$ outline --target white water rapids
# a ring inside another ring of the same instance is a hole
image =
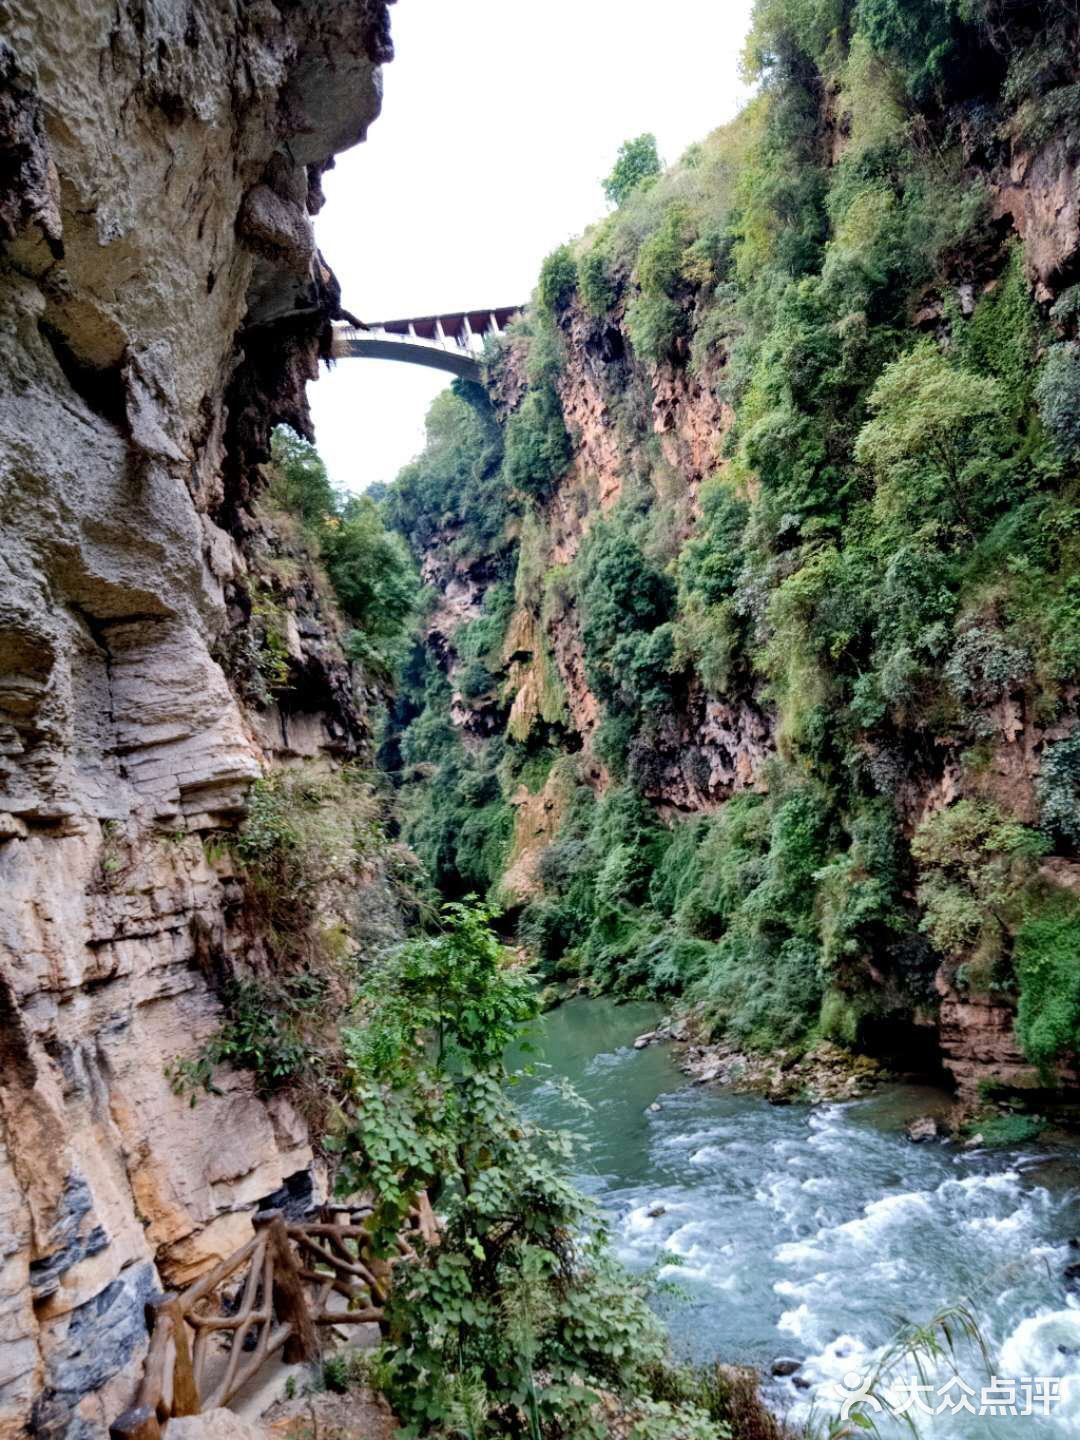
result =
[[[579,1000],[548,1015],[544,1029],[544,1059],[552,1067],[528,1086],[524,1108],[538,1122],[584,1131],[579,1180],[604,1208],[619,1256],[635,1269],[654,1264],[667,1253],[679,1261],[660,1270],[685,1293],[659,1300],[682,1355],[755,1364],[767,1375],[779,1355],[801,1362],[795,1375],[768,1380],[769,1401],[794,1422],[838,1412],[846,1377],[868,1375],[903,1321],[923,1322],[945,1305],[967,1300],[976,1313],[995,1376],[1016,1383],[1016,1413],[978,1414],[990,1377],[975,1349],[962,1348],[955,1370],[939,1365],[912,1410],[920,1435],[933,1440],[999,1440],[1007,1435],[1052,1440],[1080,1437],[1080,1293],[1068,1288],[1063,1270],[1080,1257],[1072,1238],[1080,1234],[1080,1166],[1075,1152],[1029,1146],[1013,1151],[971,1151],[954,1144],[912,1144],[903,1133],[904,1121],[943,1101],[938,1093],[897,1086],[864,1100],[818,1107],[780,1106],[715,1087],[689,1086],[660,1046],[636,1052],[629,1041],[656,1018],[649,1008]],[[1024,1378],[1061,1382],[1062,1396],[1045,1414],[1022,1414],[1031,1395]],[[584,1114],[567,1105],[552,1076],[566,1076],[592,1108]],[[897,1421],[883,1423],[883,1433],[911,1434]],[[911,1366],[889,1378],[919,1380]],[[973,1394],[956,1383],[943,1399],[939,1387],[958,1378]]]

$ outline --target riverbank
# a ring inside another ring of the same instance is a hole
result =
[[[659,1043],[671,1043],[676,1064],[696,1085],[718,1084],[740,1093],[759,1095],[776,1105],[803,1102],[812,1104],[857,1099],[897,1077],[873,1057],[855,1054],[825,1040],[809,1050],[779,1049],[765,1053],[748,1053],[725,1041],[703,1041],[695,1034],[693,1016],[667,1017],[654,1028],[635,1037],[633,1044],[637,1050]]]
[[[813,1105],[850,1101],[869,1096],[883,1086],[901,1084],[925,1087],[934,1093],[937,1101],[926,1115],[914,1117],[907,1130],[914,1141],[951,1138],[973,1147],[1017,1144],[1043,1137],[1065,1143],[1074,1142],[1080,1130],[1080,1111],[1075,1100],[1048,1092],[1013,1092],[1006,1090],[965,1101],[937,1076],[896,1072],[872,1056],[856,1054],[825,1040],[808,1050],[782,1048],[766,1053],[748,1053],[725,1041],[704,1041],[695,1032],[693,1015],[664,1018],[655,1028],[635,1037],[633,1044],[639,1048],[662,1043],[670,1044],[677,1066],[694,1084],[723,1086],[734,1092],[759,1096],[775,1106],[802,1103]]]

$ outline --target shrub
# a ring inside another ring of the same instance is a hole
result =
[[[738,926],[716,946],[716,960],[693,990],[716,1032],[727,1034],[747,1049],[765,1051],[805,1041],[817,1019],[822,999],[822,982],[817,949],[813,942],[792,938],[771,946],[764,936],[751,934]]]
[[[673,630],[671,624],[663,624],[648,632],[638,630],[618,638],[610,652],[610,682],[607,695],[611,701],[632,711],[656,712],[670,705],[675,648]]]
[[[672,205],[665,211],[660,226],[642,245],[638,253],[636,276],[643,294],[673,296],[681,278],[684,255],[693,238],[692,226],[685,208],[679,205]]]
[[[540,305],[549,313],[556,314],[566,308],[573,298],[578,282],[577,264],[569,246],[563,245],[546,257],[541,266],[538,291]]]
[[[611,276],[608,259],[600,248],[594,247],[585,252],[578,263],[578,281],[582,300],[587,311],[594,316],[601,316],[609,310],[616,297],[616,288]]]
[[[421,859],[434,886],[447,898],[487,893],[500,877],[510,850],[514,814],[503,794],[499,776],[506,742],[494,738],[479,752],[465,750],[459,729],[450,721],[451,687],[431,657],[425,657],[423,668],[411,680],[408,699],[412,714],[397,738],[403,775],[400,801],[404,838]]]
[[[1080,675],[1080,575],[1064,576],[1058,595],[1048,600],[1043,593],[1040,608],[1046,622],[1047,636],[1046,649],[1051,672],[1056,679],[1069,681]]]
[[[515,607],[514,586],[506,581],[497,581],[485,590],[483,598],[483,612],[479,618],[461,623],[454,633],[453,642],[456,653],[466,661],[480,660],[497,667],[501,662],[503,642]]]
[[[378,803],[363,772],[349,769],[332,776],[318,775],[301,768],[289,773],[275,772],[257,781],[249,793],[247,814],[231,845],[245,872],[250,895],[257,902],[275,935],[303,948],[310,936],[312,922],[322,903],[326,887],[336,881],[348,887],[357,865],[369,858],[383,843]]]
[[[952,367],[931,342],[922,342],[885,369],[867,399],[873,417],[859,433],[855,447],[856,460],[870,467],[877,479],[877,510],[900,527],[920,529],[929,521],[972,535],[982,528],[980,519],[1001,496],[1000,462],[1003,452],[1004,390],[994,377],[974,375]]]
[[[490,695],[495,687],[495,681],[489,669],[482,660],[470,660],[457,676],[457,685],[462,695],[468,700],[474,700]]]
[[[275,429],[271,438],[271,450],[273,469],[271,476],[271,494],[276,503],[289,513],[297,516],[305,527],[317,531],[326,519],[335,515],[337,510],[336,497],[325,466],[314,447],[283,425]]]
[[[1000,955],[1020,897],[1033,875],[1035,864],[1047,847],[1039,833],[1006,817],[991,803],[965,799],[924,819],[912,839],[912,853],[921,870],[917,896],[924,913],[921,927],[940,954],[957,959],[972,953],[990,970]]]
[[[625,324],[632,345],[637,355],[648,363],[659,364],[674,358],[679,340],[687,333],[687,317],[682,307],[665,295],[641,295],[633,300],[627,310]]]
[[[1080,728],[1073,734],[1046,747],[1041,763],[1038,790],[1041,822],[1048,831],[1061,837],[1071,846],[1080,848]]]
[[[660,173],[661,167],[655,136],[647,132],[621,145],[613,170],[603,182],[604,195],[612,205],[621,206],[631,192]]]
[[[958,361],[974,373],[992,375],[1004,383],[1009,410],[1018,418],[1024,417],[1030,408],[1035,374],[1034,360],[1039,321],[1026,273],[1022,245],[1013,245],[1006,271],[995,289],[980,299],[971,318],[953,325],[952,342]]]
[[[1080,937],[1080,905],[1073,897],[1059,896],[1046,901],[1017,929],[1014,956],[1020,994],[1016,1031],[1025,1055],[1049,1076],[1058,1062],[1080,1051]]]
[[[1041,369],[1035,389],[1035,396],[1043,423],[1063,459],[1074,460],[1080,455],[1080,345],[1076,341],[1052,346]]]
[[[899,64],[913,96],[921,99],[941,80],[944,66],[953,48],[954,40],[954,18],[961,10],[955,0],[858,0],[857,24],[875,51],[892,57]]]
[[[371,675],[390,680],[405,656],[419,583],[403,538],[386,530],[374,502],[364,495],[346,500],[335,519],[326,524],[319,540],[328,575],[342,609],[353,626],[345,638],[348,659],[362,663]]]
[[[569,467],[572,451],[557,393],[551,384],[530,388],[517,411],[511,416],[506,428],[504,475],[512,486],[538,503],[543,503],[550,495],[556,483]]]
[[[341,608],[351,627],[343,642],[348,660],[362,664],[371,677],[387,682],[393,678],[406,652],[419,584],[404,540],[385,528],[378,506],[368,495],[342,497],[333,491],[324,465],[314,448],[284,427],[277,428],[272,439],[273,469],[270,494],[276,505],[299,518],[319,557]],[[269,626],[265,650],[273,669],[263,669],[271,689],[279,687],[289,676],[277,630]]]
[[[1032,670],[1032,655],[1025,645],[1010,640],[989,625],[973,624],[960,631],[955,640],[952,651],[944,667],[944,675],[958,697],[967,703],[984,706],[991,704],[1018,685]]]
[[[823,967],[833,972],[845,972],[849,984],[863,980],[865,967],[896,933],[903,930],[907,920],[902,907],[903,861],[895,811],[887,800],[864,802],[850,822],[850,845],[843,855],[816,872]]]
[[[669,663],[672,652],[670,632],[661,641],[644,648],[640,639],[618,659],[615,652],[621,641],[640,632],[651,633],[668,620],[675,591],[670,579],[651,565],[623,522],[616,520],[594,524],[582,552],[580,564],[580,603],[586,668],[590,684],[602,699],[616,700],[621,691],[631,690],[621,703],[633,705],[634,680],[650,688],[657,678],[657,668]]]
[[[743,541],[750,510],[749,504],[718,478],[702,487],[701,498],[702,517],[695,536],[682,547],[678,560],[680,588],[683,595],[700,594],[708,605],[717,605],[733,593],[745,560]]]
[[[371,922],[372,870],[387,864],[388,848],[381,821],[381,805],[365,773],[350,767],[331,775],[302,768],[273,773],[256,782],[249,793],[247,815],[230,844],[243,886],[246,921],[263,941],[222,983],[223,1023],[192,1062],[174,1062],[166,1071],[177,1091],[213,1090],[213,1068],[223,1063],[253,1072],[258,1086],[268,1091],[288,1085],[314,1127],[323,1125],[339,1077],[342,1058],[338,1028],[327,1016],[344,1015],[358,975],[358,937],[368,930],[370,955],[400,931],[389,897],[384,903],[391,916],[381,932]]]
[[[964,1129],[971,1136],[981,1136],[982,1143],[989,1147],[1011,1147],[1025,1144],[1037,1139],[1046,1128],[1046,1121],[1037,1115],[1019,1114],[980,1116],[968,1122]]]
[[[416,556],[420,556],[438,533],[450,529],[457,531],[457,548],[467,553],[485,553],[499,547],[508,517],[506,488],[500,470],[503,454],[503,436],[485,392],[478,387],[459,386],[458,382],[435,398],[426,417],[426,442],[422,455],[401,470],[382,502],[386,523],[404,537]]]
[[[616,712],[607,711],[600,721],[593,736],[593,748],[598,758],[610,771],[617,780],[626,780],[628,772],[630,749],[637,727],[638,717],[632,709]]]

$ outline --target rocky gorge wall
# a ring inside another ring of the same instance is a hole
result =
[[[154,1290],[182,1284],[247,1238],[252,1207],[287,1184],[310,1189],[314,1154],[304,1121],[285,1098],[260,1098],[247,1072],[231,1071],[195,1107],[171,1089],[164,1065],[195,1056],[222,1016],[214,979],[259,945],[228,850],[202,841],[236,827],[251,783],[269,763],[336,763],[368,745],[364,694],[343,658],[332,616],[302,576],[285,593],[287,659],[295,679],[288,705],[246,705],[235,657],[253,649],[252,582],[276,538],[253,504],[272,424],[308,430],[304,393],[339,305],[336,282],[314,245],[311,217],[321,202],[320,177],[336,152],[363,139],[381,104],[380,65],[392,56],[384,0],[142,2],[0,2],[0,568],[0,1436],[96,1436],[127,1402],[145,1347],[144,1301]]]
[[[757,8],[749,47],[763,91],[739,118],[624,194],[614,212],[547,258],[529,314],[489,358],[486,391],[505,449],[493,462],[488,431],[434,412],[427,453],[401,476],[387,503],[436,593],[426,624],[427,677],[400,709],[406,804],[420,853],[462,891],[488,883],[542,966],[604,988],[689,993],[710,1025],[760,1050],[824,1038],[882,1054],[901,1070],[945,1070],[969,1105],[989,1086],[1037,1096],[1077,1086],[1080,1014],[1074,1000],[1078,877],[1076,814],[1076,713],[1075,578],[1074,518],[1077,454],[1057,417],[1076,356],[1079,131],[1075,32],[1053,6],[985,4],[916,36],[896,18],[905,7],[825,5],[816,16],[782,1]],[[890,374],[906,386],[885,419]],[[911,355],[937,369],[924,391]],[[940,379],[957,403],[942,423]]]

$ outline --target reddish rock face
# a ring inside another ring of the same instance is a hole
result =
[[[1027,1089],[1038,1088],[1038,1075],[1020,1049],[1014,1033],[1015,1008],[996,997],[957,991],[942,972],[938,973],[936,988],[941,998],[938,1018],[939,1040],[943,1064],[955,1082],[961,1099],[969,1102],[977,1099],[979,1082],[990,1077],[1005,1086]]]
[[[1061,278],[1075,261],[1080,247],[1080,162],[1070,156],[1064,139],[1054,139],[1037,152],[1018,151],[1014,154],[1007,177],[995,187],[993,205],[995,217],[1009,219],[1025,243],[1025,257],[1036,282],[1036,298],[1041,301],[1053,300],[1060,286]]]
[[[709,385],[689,375],[686,371],[662,367],[654,371],[652,414],[654,432],[661,437],[662,452],[669,466],[684,478],[689,498],[687,519],[690,523],[698,518],[697,497],[701,482],[723,467],[720,451],[734,420],[734,413],[729,405],[716,399]]]

